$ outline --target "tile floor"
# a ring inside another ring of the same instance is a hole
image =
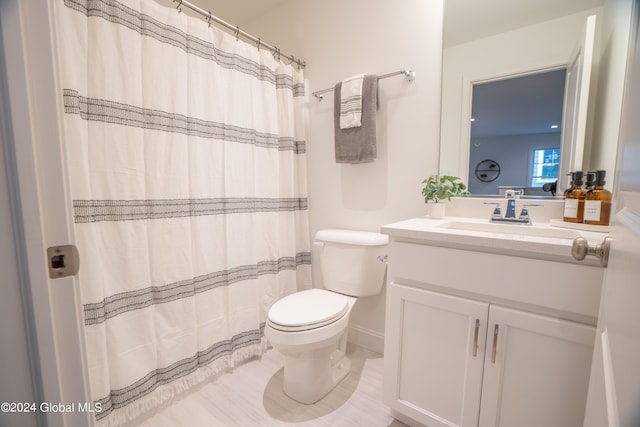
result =
[[[361,427],[402,427],[406,425],[390,417],[388,407],[382,403],[383,356],[350,344],[346,350],[352,362],[352,369],[348,376],[323,399],[312,405],[304,405],[296,402],[285,395],[282,390],[283,372],[281,355],[271,348],[261,358],[243,364],[231,373],[222,375],[215,381],[202,385],[187,395],[174,400],[161,410],[137,420],[129,426],[158,427],[251,427],[256,426]]]

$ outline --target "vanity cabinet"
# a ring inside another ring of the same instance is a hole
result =
[[[587,393],[602,272],[601,268],[431,246],[397,241],[392,238],[390,244],[385,342],[385,400],[396,417],[411,424],[430,426],[525,426],[566,427],[582,425]]]

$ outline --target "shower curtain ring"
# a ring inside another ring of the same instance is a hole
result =
[[[209,29],[211,26],[212,14],[210,10],[208,13],[207,21]]]
[[[239,39],[240,30],[239,26],[236,26],[235,34],[236,40],[237,42]]]
[[[291,55],[289,65],[291,65],[295,60],[295,59],[294,55]]]
[[[179,2],[176,8],[179,14],[181,11],[181,7],[183,0],[179,0]],[[175,3],[176,0],[174,0]]]
[[[261,40],[262,39],[258,38],[257,45],[257,50],[260,51],[261,44]]]

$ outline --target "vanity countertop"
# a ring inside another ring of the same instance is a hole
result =
[[[597,258],[589,256],[583,261],[576,261],[571,254],[573,240],[577,237],[583,237],[588,240],[590,246],[600,244],[608,233],[596,231],[564,228],[560,221],[535,223],[530,225],[491,223],[486,219],[459,217],[446,217],[442,219],[432,219],[428,217],[418,217],[382,226],[381,232],[388,235],[395,240],[428,245],[483,252],[587,265],[600,266],[600,262]]]

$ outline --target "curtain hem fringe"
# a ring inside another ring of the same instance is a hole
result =
[[[255,344],[236,351],[230,355],[221,358],[209,364],[182,378],[161,386],[147,395],[122,408],[116,409],[104,418],[96,421],[96,427],[114,427],[122,425],[145,415],[151,415],[150,412],[176,398],[181,398],[187,395],[190,389],[219,375],[230,372],[241,364],[249,360],[261,356],[270,347],[266,338],[262,337],[260,344]]]

